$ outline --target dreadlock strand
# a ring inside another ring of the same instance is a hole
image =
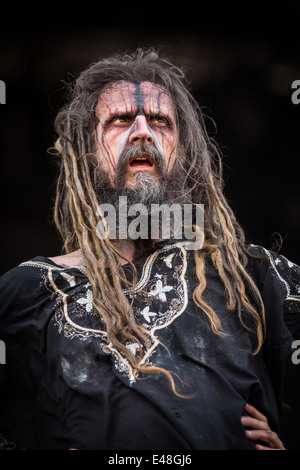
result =
[[[212,330],[215,334],[219,335],[223,335],[224,333],[222,330],[221,323],[219,318],[211,307],[205,302],[203,298],[203,294],[207,287],[205,272],[205,260],[203,254],[199,251],[195,252],[196,262],[196,276],[198,280],[198,285],[195,289],[193,293],[193,299],[196,305],[202,309],[207,316],[210,322]]]

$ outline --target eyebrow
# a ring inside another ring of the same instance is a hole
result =
[[[174,122],[174,118],[172,114],[172,113],[160,110],[154,111],[156,110],[149,110],[149,112],[145,112],[145,111],[146,110],[135,107],[135,109],[128,110],[125,108],[112,111],[109,111],[105,119],[104,124],[111,122],[111,120],[115,118],[115,117],[122,116],[133,118],[138,117],[136,116],[143,115],[147,117],[145,118],[150,118],[155,116],[160,117],[166,118],[170,123]]]
[[[118,110],[110,111],[108,113],[106,117],[105,116],[104,124],[106,124],[112,121],[113,118],[120,116],[122,116],[134,118],[137,114],[136,110],[131,110],[123,109],[125,110],[119,109]]]

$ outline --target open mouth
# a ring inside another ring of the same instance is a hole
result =
[[[150,169],[154,164],[153,160],[146,154],[144,152],[144,154],[132,158],[129,162],[129,166],[133,169],[141,168],[142,169]]]

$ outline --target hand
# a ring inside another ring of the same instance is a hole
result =
[[[248,439],[254,440],[258,440],[269,444],[269,446],[265,446],[258,444],[254,445],[257,450],[286,450],[282,442],[276,433],[271,430],[268,423],[266,416],[261,413],[253,406],[246,403],[245,410],[250,416],[241,416],[242,424],[246,427],[253,428],[250,430],[245,430]]]

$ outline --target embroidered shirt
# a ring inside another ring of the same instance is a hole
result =
[[[161,244],[146,258],[137,262],[138,282],[134,295],[130,289],[124,292],[133,303],[135,320],[148,331],[150,340],[143,346],[143,364],[157,366],[173,372],[177,387],[187,398],[176,397],[165,375],[157,374],[135,378],[128,360],[109,343],[101,318],[94,308],[92,290],[84,268],[59,266],[49,259],[39,256],[12,269],[1,278],[0,311],[0,339],[4,340],[7,348],[7,378],[1,400],[0,431],[20,448],[33,449],[66,449],[73,447],[84,449],[168,450],[193,449],[252,449],[254,444],[247,439],[241,421],[246,401],[251,403],[267,416],[272,430],[279,432],[278,409],[285,361],[291,351],[292,337],[299,337],[300,268],[284,258],[260,247],[250,246],[249,250],[258,256],[249,258],[247,269],[258,285],[266,308],[267,336],[263,348],[257,355],[253,355],[257,341],[252,318],[244,312],[243,321],[250,329],[243,327],[235,311],[229,314],[225,305],[224,288],[211,262],[207,264],[206,275],[207,283],[206,298],[219,317],[226,335],[221,337],[213,333],[206,315],[193,301],[193,291],[196,286],[193,252],[186,250],[184,243]],[[139,354],[139,344],[133,341],[126,344],[133,354]]]

